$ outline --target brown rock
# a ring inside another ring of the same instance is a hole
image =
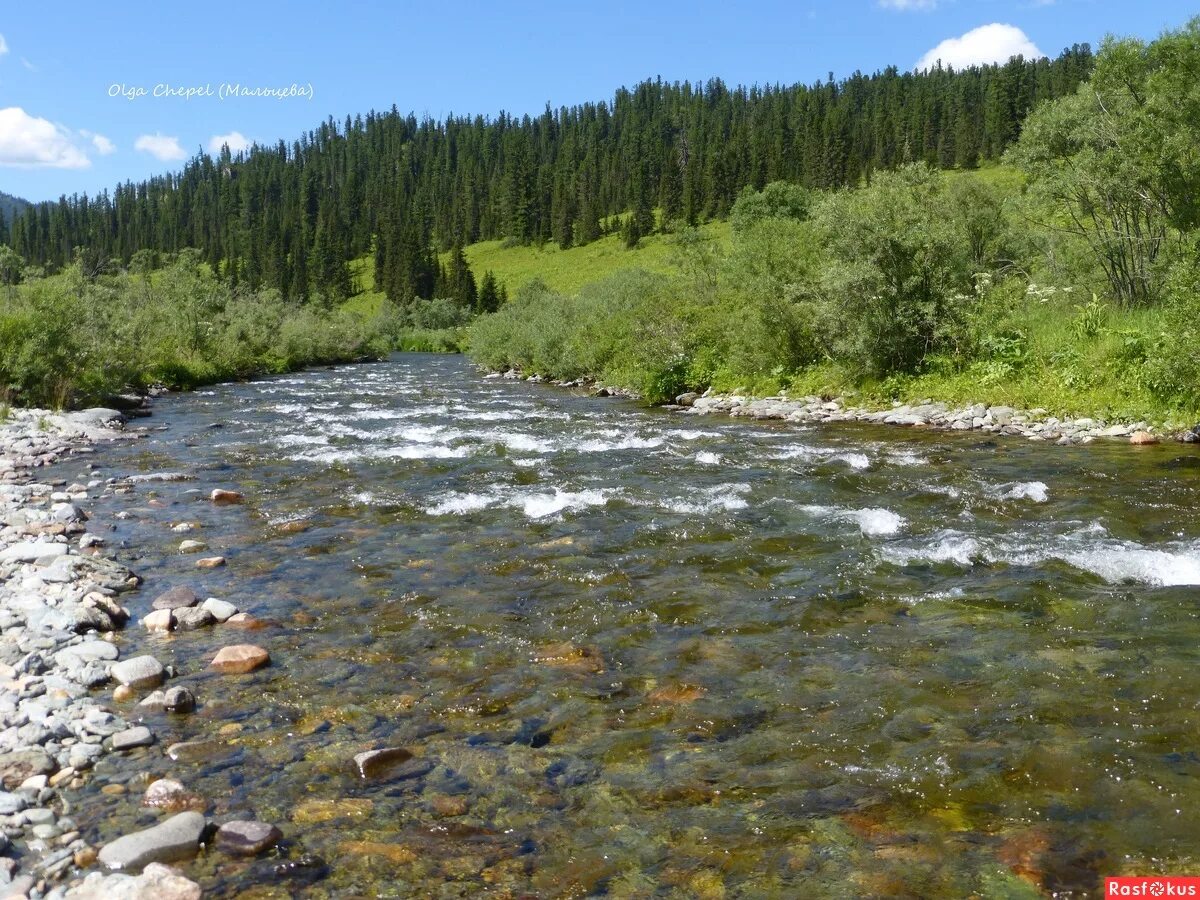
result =
[[[270,662],[269,653],[264,649],[254,645],[242,644],[229,646],[221,649],[211,663],[210,666],[220,672],[227,674],[238,674],[247,673],[266,665]]]
[[[1158,438],[1151,433],[1146,431],[1136,431],[1131,435],[1129,440],[1132,445],[1150,445],[1158,443]]]
[[[361,819],[370,814],[373,808],[373,801],[365,798],[347,798],[336,800],[309,800],[294,808],[291,819],[298,824],[315,824],[342,818]]]
[[[648,698],[651,702],[662,704],[683,704],[692,702],[704,696],[707,691],[702,687],[695,684],[679,684],[662,686],[653,690],[649,693]]]
[[[443,817],[453,817],[465,814],[470,807],[467,798],[460,796],[436,795],[431,799],[431,806],[437,815]]]
[[[344,854],[382,858],[397,864],[406,864],[414,862],[418,859],[417,853],[410,847],[400,844],[366,841],[348,841],[339,845],[339,851]]]
[[[223,505],[236,504],[241,503],[244,498],[242,493],[224,489],[215,489],[210,493],[210,498],[212,502]]]
[[[283,534],[296,534],[306,532],[311,524],[304,520],[295,520],[283,523],[276,529]]]
[[[254,856],[269,848],[282,838],[282,832],[276,827],[268,823],[250,820],[234,821],[221,825],[216,835],[216,845],[222,850],[233,855],[244,856]]]
[[[366,751],[356,754],[354,760],[359,775],[364,778],[374,777],[387,769],[389,765],[404,762],[412,758],[412,753],[403,747],[392,747]]]
[[[88,868],[96,862],[97,852],[93,847],[85,847],[75,852],[73,860],[76,866],[80,868]]]
[[[247,613],[240,612],[227,619],[225,624],[240,628],[247,630],[257,630],[269,627],[267,623]]]
[[[161,809],[171,812],[190,810],[204,813],[208,805],[204,798],[186,790],[183,784],[173,779],[166,778],[155,781],[149,785],[142,799],[142,805],[151,808]]]
[[[127,685],[119,685],[114,691],[113,696],[114,702],[126,702],[136,697],[136,691],[131,687]]]
[[[596,647],[578,647],[568,641],[543,646],[532,656],[533,661],[545,665],[582,672],[599,673],[605,670],[604,658]]]
[[[196,568],[203,569],[212,569],[221,567],[226,564],[226,559],[222,556],[199,558],[195,564]]]

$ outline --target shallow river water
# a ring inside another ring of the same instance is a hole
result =
[[[311,853],[328,866],[277,874],[278,857],[242,863],[214,852],[182,867],[215,896],[501,896],[824,897],[1099,896],[1104,874],[1200,871],[1200,522],[1200,456],[1185,446],[1060,448],[1009,438],[842,425],[823,428],[684,415],[540,385],[485,378],[460,357],[401,355],[381,365],[348,366],[159,400],[147,440],[101,452],[102,476],[182,470],[194,481],[144,485],[92,507],[109,543],[147,582],[129,602],[138,619],[158,593],[180,583],[231,601],[269,624],[248,634],[224,627],[153,639],[132,623],[121,638],[125,654],[148,651],[177,666],[202,703],[191,717],[148,716],[160,745],[104,761],[73,815],[93,844],[158,818],[135,807],[146,778],[170,774],[210,800],[213,819],[260,817],[282,826],[292,861]],[[238,678],[204,671],[217,647],[249,640],[271,650],[272,667]],[[364,781],[350,761],[363,748],[404,745],[417,760]],[[228,567],[199,574],[169,527],[186,520]],[[244,506],[217,508],[203,499],[214,486],[245,491]],[[180,762],[161,751],[174,740],[209,741]],[[126,797],[100,793],[111,782],[128,784]]]

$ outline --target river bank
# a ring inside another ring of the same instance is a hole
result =
[[[1150,445],[1167,439],[1190,444],[1200,441],[1200,425],[1191,430],[1164,432],[1145,422],[1112,422],[1090,417],[1057,417],[1040,408],[1025,410],[1009,406],[980,403],[957,407],[930,399],[915,403],[894,402],[887,408],[857,405],[843,398],[771,396],[763,397],[707,391],[682,393],[663,408],[695,415],[725,414],[734,418],[787,421],[802,424],[864,423],[952,431],[971,431],[1021,437],[1037,442],[1050,442],[1061,446],[1086,445],[1097,439],[1126,439],[1133,445]],[[585,379],[547,382],[559,387],[588,389],[597,396],[640,399],[635,392]],[[547,381],[536,375],[526,377],[514,369],[485,376],[538,383]]]
[[[105,536],[112,526],[90,521],[86,506],[117,494],[133,494],[138,487],[186,477],[171,473],[131,476],[109,475],[100,448],[145,437],[147,429],[126,429],[126,415],[113,409],[97,409],[61,414],[35,409],[12,410],[0,429],[0,577],[0,689],[0,897],[187,900],[200,897],[200,886],[160,863],[193,857],[206,837],[238,854],[256,853],[277,841],[281,833],[262,823],[233,821],[216,831],[201,813],[207,805],[170,778],[151,782],[139,805],[176,814],[151,827],[93,847],[73,814],[96,766],[111,754],[138,755],[158,742],[147,723],[155,714],[188,715],[196,709],[196,695],[181,681],[157,690],[180,672],[150,656],[130,652],[137,641],[122,635],[142,579],[107,553]],[[143,621],[147,631],[200,628],[228,620],[239,612],[234,605],[213,598],[200,605],[196,596],[177,590],[159,597]],[[78,462],[79,481],[39,477],[48,465]],[[243,672],[262,664],[242,655],[234,662],[214,660],[217,671]],[[238,496],[218,489],[209,498],[214,502],[233,502]],[[123,786],[106,785],[103,793],[125,795]],[[211,556],[196,565],[220,565],[220,559]],[[97,863],[115,874],[93,871]],[[166,751],[174,759],[178,746]]]

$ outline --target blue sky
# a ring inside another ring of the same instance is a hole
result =
[[[849,0],[837,3],[795,0],[734,4],[695,0],[646,3],[536,3],[278,2],[195,5],[134,0],[109,5],[68,1],[55,4],[7,3],[0,7],[0,190],[35,200],[98,189],[180,167],[181,160],[225,135],[234,147],[242,141],[291,140],[328,117],[391,107],[439,117],[449,113],[539,112],[547,102],[555,106],[608,98],[616,87],[651,77],[696,81],[718,76],[730,83],[806,82],[894,65],[910,69],[932,51],[965,63],[1018,50],[1054,55],[1073,42],[1098,43],[1107,32],[1151,37],[1195,14],[1196,5],[1172,0]],[[220,96],[222,84],[267,91],[298,85],[312,97]],[[214,96],[153,96],[156,90],[209,86]]]

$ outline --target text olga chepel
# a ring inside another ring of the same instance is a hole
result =
[[[215,85],[210,83],[186,86],[159,83],[151,87],[121,83],[113,83],[108,86],[107,95],[112,98],[122,97],[130,101],[147,98],[188,100],[211,98],[222,100],[237,98],[294,99],[313,99],[314,91],[312,83],[293,83],[283,86],[256,86],[239,83],[226,82]]]

